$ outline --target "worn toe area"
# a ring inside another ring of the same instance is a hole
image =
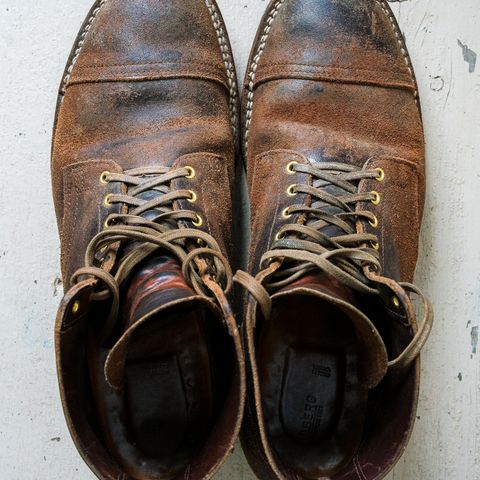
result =
[[[228,85],[228,76],[220,45],[225,43],[225,33],[219,21],[219,14],[215,6],[208,0],[100,0],[95,4],[80,33],[62,85],[63,92],[72,84],[102,81],[156,79],[181,75],[187,77],[199,76],[219,81]]]
[[[397,86],[415,89],[415,83],[410,63],[394,18],[387,4],[381,0],[287,0],[283,1],[279,0],[270,11],[262,33],[266,39],[259,61],[255,79],[256,83],[284,76],[293,76],[309,79],[329,80]]]

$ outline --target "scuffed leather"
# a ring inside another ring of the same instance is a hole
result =
[[[270,247],[271,237],[268,227],[273,224],[275,230],[281,222],[275,198],[282,198],[282,208],[297,203],[299,198],[282,197],[287,181],[284,167],[289,155],[302,155],[310,162],[347,162],[363,168],[382,168],[385,172],[385,181],[367,180],[361,182],[360,192],[376,190],[381,196],[380,205],[358,204],[357,208],[370,211],[377,216],[381,263],[384,276],[401,281],[412,281],[417,257],[419,232],[423,211],[425,188],[424,137],[416,81],[401,33],[388,4],[383,0],[271,0],[261,24],[252,51],[244,85],[243,108],[243,143],[250,189],[250,200],[255,209],[252,215],[250,255],[256,262],[250,265],[250,273],[257,274],[258,259]],[[403,377],[390,373],[373,393],[364,431],[364,439],[352,462],[342,471],[331,476],[335,480],[379,480],[387,474],[402,454],[413,427],[418,396],[419,360]],[[245,426],[242,433],[242,443],[250,464],[260,478],[269,480],[302,478],[274,454],[268,442],[261,406],[262,399],[257,376],[255,309],[248,308],[244,335],[249,363],[250,390],[247,400]],[[399,319],[392,321],[390,355],[396,355],[411,339],[416,325],[407,327]],[[265,156],[272,151],[289,152],[271,162],[268,179],[264,183],[270,199],[266,200],[255,178]],[[356,226],[359,231],[372,229],[367,221]],[[376,312],[368,312],[374,322]]]
[[[66,293],[58,311],[55,332],[57,365],[62,403],[69,430],[82,457],[98,477],[107,480],[151,480],[161,475],[146,471],[137,478],[127,474],[105,445],[91,404],[86,341],[88,326],[96,322],[90,306],[94,280],[84,280],[70,289],[70,275],[83,264],[86,246],[94,235],[103,229],[105,218],[120,207],[103,205],[104,196],[120,187],[100,183],[100,176],[103,171],[118,172],[138,167],[184,165],[189,154],[197,172],[196,180],[184,188],[204,189],[198,196],[195,206],[204,216],[206,230],[216,237],[225,255],[231,254],[231,189],[235,167],[238,114],[236,110],[237,88],[228,39],[218,8],[213,0],[97,0],[84,22],[71,53],[60,87],[53,137],[51,166],[53,194],[62,247],[62,271]],[[232,317],[226,320],[232,344],[233,369],[230,389],[207,443],[178,478],[208,479],[221,465],[232,448],[239,431],[245,394],[244,363],[238,331]]]

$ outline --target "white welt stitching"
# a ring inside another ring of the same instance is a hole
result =
[[[285,0],[277,0],[272,7],[268,17],[254,58],[248,75],[247,100],[245,131],[245,151],[248,147],[248,139],[252,116],[253,109],[254,87],[255,78],[258,64],[262,55],[274,20]]]
[[[413,67],[407,52],[404,41],[403,37],[397,26],[390,8],[379,0],[375,0],[376,2],[384,12],[390,20],[391,24],[402,54],[404,58],[409,73],[415,85],[415,90],[414,94],[417,105],[419,104],[418,99],[419,96],[418,89],[413,71]]]
[[[237,136],[238,101],[238,92],[236,76],[232,54],[231,54],[225,31],[219,13],[215,4],[210,0],[204,0],[207,7],[210,13],[214,27],[216,31],[220,48],[227,73],[229,87],[230,101],[229,100],[230,115],[234,137],[236,140]]]
[[[78,59],[80,55],[85,42],[85,40],[93,24],[99,13],[107,1],[108,0],[101,0],[96,9],[95,8],[87,22],[79,38],[74,55],[69,65],[62,83],[61,94],[64,95],[67,86],[71,76],[73,68]]]

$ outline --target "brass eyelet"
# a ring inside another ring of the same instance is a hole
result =
[[[379,222],[378,223],[378,219],[374,214],[373,220],[369,220],[369,224],[374,228],[376,228],[378,226]]]
[[[111,219],[107,217],[104,223],[104,228],[108,228],[112,226],[111,221]]]
[[[185,178],[191,179],[195,177],[196,173],[196,172],[194,168],[190,166],[186,166],[185,168],[189,173],[187,174]]]
[[[293,161],[288,163],[286,169],[288,174],[293,175],[295,173],[294,166],[299,163],[295,161]]]
[[[195,203],[197,200],[197,195],[194,191],[190,190],[189,189],[190,198],[187,199],[187,201],[191,203]]]
[[[371,242],[371,245],[373,249],[378,251],[380,247],[379,242]]]
[[[385,173],[383,169],[381,168],[377,168],[374,170],[376,170],[378,174],[376,178],[376,180],[380,182],[384,181],[385,177]]]
[[[283,239],[284,238],[283,234],[281,234],[280,232],[276,234],[275,237],[275,241],[279,241]]]
[[[398,297],[397,296],[393,296],[392,298],[392,302],[395,307],[398,308],[400,307],[400,301]]]
[[[100,178],[100,183],[103,184],[108,184],[107,176],[111,174],[110,173],[109,171],[105,171],[101,173]]]
[[[206,246],[206,242],[202,239],[197,239],[197,245],[201,246],[199,247],[204,247]]]
[[[287,188],[287,195],[292,196],[292,197],[297,195],[297,192],[295,190],[296,186],[294,183]]]
[[[380,194],[376,191],[372,191],[371,194],[372,194],[374,198],[371,201],[372,204],[377,205],[379,204],[381,199]]]
[[[105,207],[110,207],[112,204],[110,200],[110,199],[112,195],[110,194],[109,194],[105,196],[104,199],[103,203]]]
[[[197,227],[199,227],[203,225],[203,220],[201,216],[197,214],[196,213],[197,220],[193,221],[192,222],[193,225]]]
[[[78,300],[74,302],[71,309],[71,312],[74,314],[78,313],[78,312],[80,308],[80,303]]]
[[[285,208],[282,212],[282,217],[286,219],[290,218],[293,214],[289,213],[289,207]]]

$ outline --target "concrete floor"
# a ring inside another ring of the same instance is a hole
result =
[[[0,301],[0,480],[85,480],[93,478],[73,447],[64,422],[57,393],[53,346],[53,322],[62,289],[59,273],[59,248],[51,197],[49,165],[50,141],[57,87],[68,53],[92,0],[0,0],[0,159]],[[423,379],[417,425],[406,453],[388,480],[480,480],[480,373],[477,341],[480,318],[480,221],[477,204],[480,186],[480,65],[476,65],[476,52],[480,52],[480,18],[477,0],[402,0],[392,4],[406,37],[418,77],[424,113],[428,156],[428,189],[417,283],[428,292],[436,307],[436,323],[431,339],[423,354]],[[241,79],[256,28],[267,3],[263,0],[218,0],[228,25]],[[217,478],[224,480],[254,479],[238,448]]]

